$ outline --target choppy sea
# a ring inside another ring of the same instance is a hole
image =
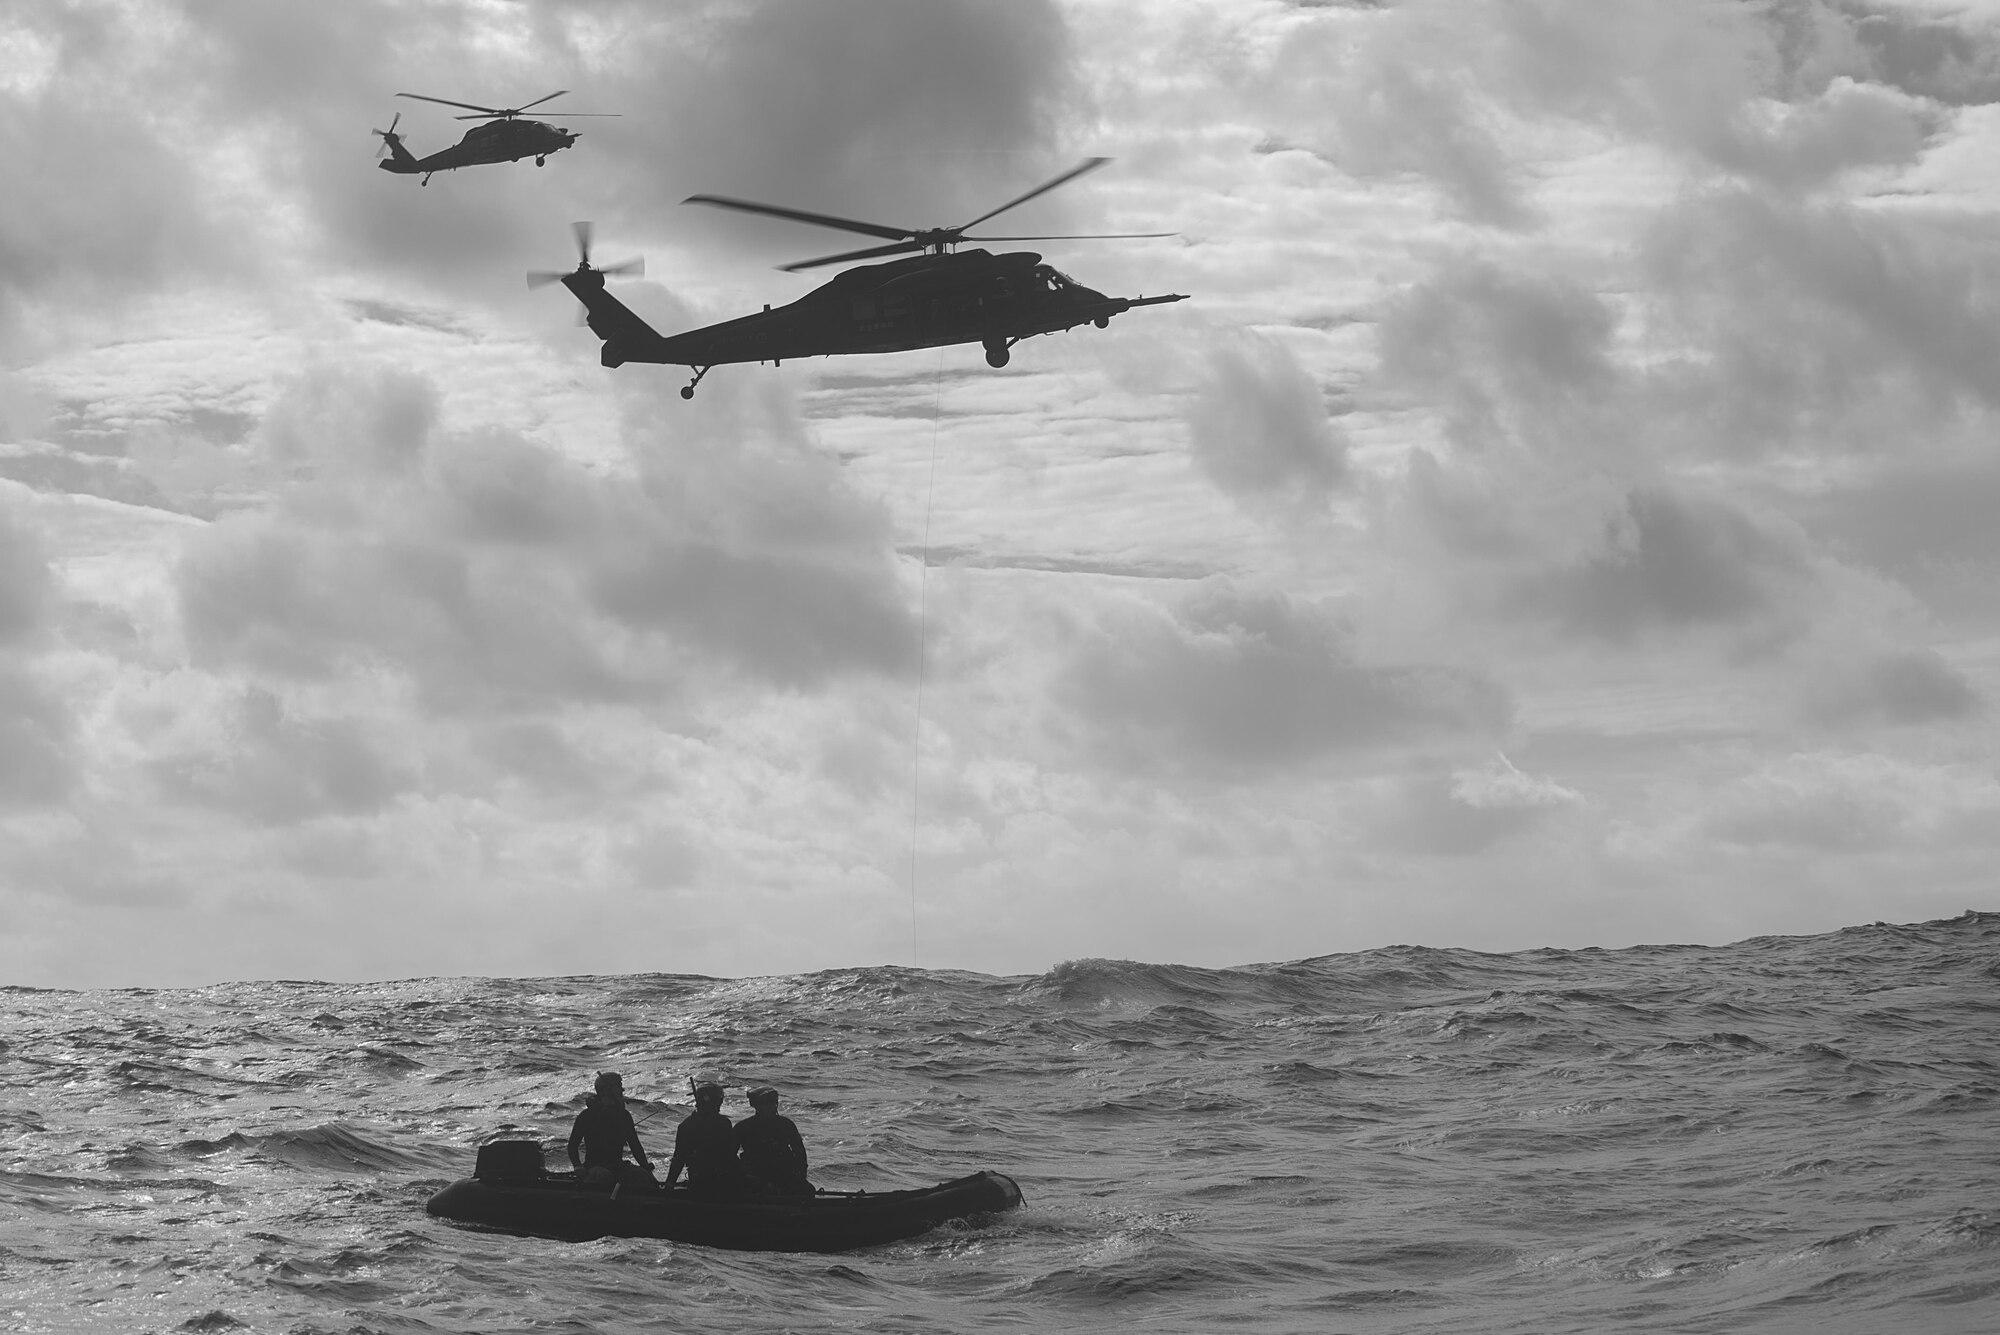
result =
[[[1217,1331],[1295,1332],[2000,1331],[2000,913],[1702,946],[1494,953],[1403,947],[1220,970],[1092,959],[1017,978],[887,967],[738,980],[677,976],[244,983],[185,990],[0,992],[0,1330],[64,1332]],[[806,1137],[819,1183],[836,1188],[918,1186],[987,1167],[1017,1178],[1026,1208],[840,1257],[732,1253],[657,1241],[552,1242],[468,1231],[427,1217],[425,1199],[470,1169],[477,1144],[503,1131],[561,1140],[597,1069],[621,1070],[650,1148],[668,1149],[691,1072],[716,1072],[734,1086],[725,1112],[743,1114],[742,1087],[773,1082]]]

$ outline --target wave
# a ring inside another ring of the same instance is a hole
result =
[[[302,1129],[253,1134],[233,1132],[218,1139],[193,1139],[180,1142],[175,1151],[180,1157],[207,1160],[223,1155],[237,1154],[307,1172],[375,1173],[433,1167],[429,1156],[400,1149],[388,1141],[386,1132],[380,1139],[344,1122],[331,1122]]]

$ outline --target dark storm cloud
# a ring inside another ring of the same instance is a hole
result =
[[[17,332],[27,302],[59,298],[70,305],[221,268],[229,208],[207,196],[178,142],[185,91],[173,84],[161,50],[173,43],[158,16],[125,14],[113,7],[24,0],[8,16],[46,63],[0,83],[0,156],[7,164],[6,204],[0,208],[0,338]]]
[[[0,655],[0,808],[54,804],[68,797],[76,777],[72,749],[74,724],[67,706],[12,656]]]
[[[835,676],[861,671],[900,675],[915,666],[916,644],[909,613],[891,586],[869,579],[846,562],[802,561],[784,554],[731,552],[707,543],[662,540],[598,570],[589,583],[594,603],[626,626],[658,630],[719,651],[755,675],[787,687],[809,687]]]
[[[1621,380],[1608,355],[1617,321],[1603,299],[1576,279],[1559,274],[1508,269],[1478,258],[1462,257],[1446,261],[1435,274],[1394,297],[1383,312],[1379,338],[1383,373],[1391,382],[1417,390],[1443,407],[1456,442],[1477,448],[1511,436],[1526,436],[1530,444],[1549,445],[1548,433],[1616,392]]]
[[[1042,148],[1072,87],[1065,30],[1053,7],[1041,2],[998,7],[953,0],[856,0],[840,4],[630,3],[539,4],[488,12],[469,6],[384,6],[368,15],[319,4],[238,3],[203,9],[222,65],[211,84],[219,115],[275,115],[295,133],[290,184],[306,196],[313,219],[336,245],[374,262],[444,272],[489,270],[503,258],[555,253],[569,218],[645,209],[653,226],[689,227],[678,201],[696,191],[736,193],[869,218],[973,199],[951,188],[974,177],[963,151]],[[449,146],[468,128],[453,109],[390,96],[405,91],[489,106],[516,106],[562,88],[569,95],[528,113],[583,134],[541,170],[526,164],[465,169],[420,188],[413,179],[374,172],[366,130],[404,112],[400,129],[418,156]],[[787,240],[841,250],[840,234],[793,226]],[[616,113],[617,118],[564,121],[564,110]]]
[[[1817,190],[1846,172],[1864,168],[1902,166],[1914,163],[1935,134],[1947,124],[1947,118],[1932,107],[1876,87],[1843,81],[1834,84],[1812,101],[1795,108],[1776,124],[1733,122],[1702,146],[1709,165],[1759,184],[1797,193]]]
[[[1413,172],[1436,184],[1453,211],[1471,221],[1503,227],[1526,227],[1536,217],[1504,145],[1480,113],[1476,91],[1460,66],[1454,26],[1430,24],[1418,6],[1409,17],[1393,16],[1364,31],[1364,54],[1355,58],[1355,35],[1346,21],[1312,23],[1293,31],[1258,95],[1282,111],[1297,129],[1278,140],[1297,139],[1315,154],[1359,176],[1392,176]]]
[[[1991,627],[1997,623],[1991,594],[2000,573],[2000,461],[1982,442],[1962,458],[1884,459],[1871,474],[1830,486],[1801,505],[1802,518],[1810,530],[1846,558],[1890,574],[1924,598],[1936,610]]]
[[[544,719],[508,719],[478,733],[471,749],[483,761],[498,769],[507,779],[522,784],[542,796],[584,808],[595,807],[607,787],[607,778],[558,726]]]
[[[1323,504],[1346,472],[1346,442],[1331,421],[1321,390],[1282,344],[1262,336],[1244,335],[1219,345],[1211,355],[1207,374],[1189,417],[1195,464],[1223,490],[1240,499],[1272,502],[1307,509]]]
[[[70,792],[75,776],[71,750],[74,728],[69,708],[37,675],[32,652],[46,644],[56,605],[56,584],[39,535],[18,508],[0,493],[0,807],[47,804],[60,801]]]
[[[1543,825],[1552,814],[1578,804],[1579,795],[1551,781],[1521,773],[1503,755],[1484,769],[1445,775],[1425,774],[1407,780],[1377,836],[1394,848],[1437,856],[1471,856]]]
[[[1724,502],[1650,487],[1632,492],[1607,527],[1599,547],[1574,563],[1520,579],[1510,599],[1516,610],[1543,617],[1580,634],[1612,642],[1630,642],[1650,632],[1710,628],[1782,634],[1802,623],[1813,577],[1802,535],[1758,520]]]
[[[690,425],[659,439],[653,413],[635,412],[626,427],[643,468],[636,479],[595,474],[503,431],[451,434],[435,427],[435,396],[426,383],[396,372],[308,376],[273,407],[259,441],[274,458],[299,472],[273,511],[226,516],[189,545],[180,570],[181,605],[192,653],[210,667],[238,664],[286,678],[323,681],[372,664],[408,674],[431,703],[448,708],[672,695],[686,673],[707,664],[759,681],[809,689],[845,673],[904,672],[914,661],[914,626],[900,596],[884,517],[846,492],[837,470],[799,443],[772,442],[753,430],[727,443]]]
[[[1807,77],[1839,54],[1827,50],[1829,34],[1851,43],[1852,55],[1837,64],[1841,72],[1873,79],[1906,92],[1951,105],[1976,105],[2000,100],[2000,24],[1977,11],[1924,13],[1910,8],[1858,0],[1838,0],[1824,7],[1797,0],[1770,9],[1788,67]]]
[[[642,4],[597,7],[596,16],[621,32],[603,91],[625,118],[603,124],[605,138],[627,162],[624,176],[633,200],[666,207],[696,190],[748,196],[797,207],[908,226],[961,222],[1033,186],[1061,119],[1079,94],[1067,30],[1057,7],[1042,0],[996,6],[969,0],[851,0],[847,3],[710,5],[676,16]],[[790,227],[767,233],[812,253],[852,248],[834,231]],[[645,169],[644,145],[674,144],[676,173]],[[1013,155],[1025,151],[1032,168],[1024,173]]]
[[[171,754],[156,758],[147,766],[163,793],[173,799],[238,813],[267,824],[292,824],[323,815],[361,815],[378,811],[415,785],[417,775],[395,762],[357,719],[307,719],[290,716],[278,696],[253,688],[244,693],[219,749]]]
[[[1414,742],[1437,736],[1492,734],[1505,726],[1513,708],[1505,690],[1481,676],[1446,667],[1357,663],[1347,630],[1338,618],[1316,603],[1223,588],[1209,590],[1168,611],[1136,606],[1089,635],[1065,673],[1060,692],[1115,760],[1140,768],[1252,770],[1288,766],[1356,748]]]
[[[1829,723],[1884,722],[1894,725],[1914,725],[1965,718],[1977,712],[1982,700],[1966,678],[1934,651],[1925,649],[1875,655],[1840,667],[1809,697],[1808,708],[1814,716]]]
[[[53,604],[54,584],[49,562],[40,536],[21,511],[0,492],[0,650],[31,644],[41,640]]]
[[[1733,453],[1758,453],[1795,446],[1901,451],[1909,433],[1931,431],[1967,411],[2000,407],[2000,257],[1977,225],[1864,213],[1850,207],[1795,202],[1749,191],[1725,190],[1685,203],[1660,217],[1645,252],[1660,333],[1681,340],[1682,355],[1665,359],[1651,377],[1650,408],[1679,415],[1711,443]]]
[[[124,294],[197,277],[267,282],[266,258],[303,244],[349,265],[463,292],[512,290],[528,256],[557,260],[570,218],[616,215],[618,202],[663,216],[690,192],[719,190],[793,199],[824,211],[940,223],[983,210],[1040,179],[1061,112],[1076,96],[1065,28],[1053,5],[1036,0],[1000,7],[959,0],[849,0],[844,4],[622,3],[498,6],[285,0],[193,0],[139,9],[33,0],[9,12],[50,66],[41,76],[0,85],[0,149],[10,166],[9,206],[0,212],[0,296]],[[393,97],[406,91],[488,106],[517,106],[560,89],[570,94],[530,114],[562,125],[562,110],[621,113],[622,120],[573,120],[584,138],[539,169],[530,162],[464,169],[431,182],[375,171],[373,128],[397,127],[419,157],[454,144],[470,126],[451,108]],[[793,227],[787,238],[813,247],[839,234]]]

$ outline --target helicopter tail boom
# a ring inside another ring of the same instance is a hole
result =
[[[588,326],[604,343],[600,358],[606,367],[615,367],[627,361],[661,360],[648,354],[663,340],[661,335],[636,314],[605,290],[604,276],[601,271],[585,268],[562,276],[561,281],[586,308]]]

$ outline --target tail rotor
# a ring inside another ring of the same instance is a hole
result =
[[[394,147],[400,144],[400,137],[396,132],[400,119],[400,111],[392,118],[392,123],[388,130],[381,130],[371,129],[371,132],[382,139],[382,145],[376,156],[378,161],[390,153]]]
[[[590,254],[594,232],[594,225],[587,221],[576,221],[572,226],[580,261],[575,269],[567,272],[553,271],[529,271],[525,277],[530,290],[576,275],[588,273],[603,277],[644,276],[644,259],[640,257],[600,268],[590,265]]]

